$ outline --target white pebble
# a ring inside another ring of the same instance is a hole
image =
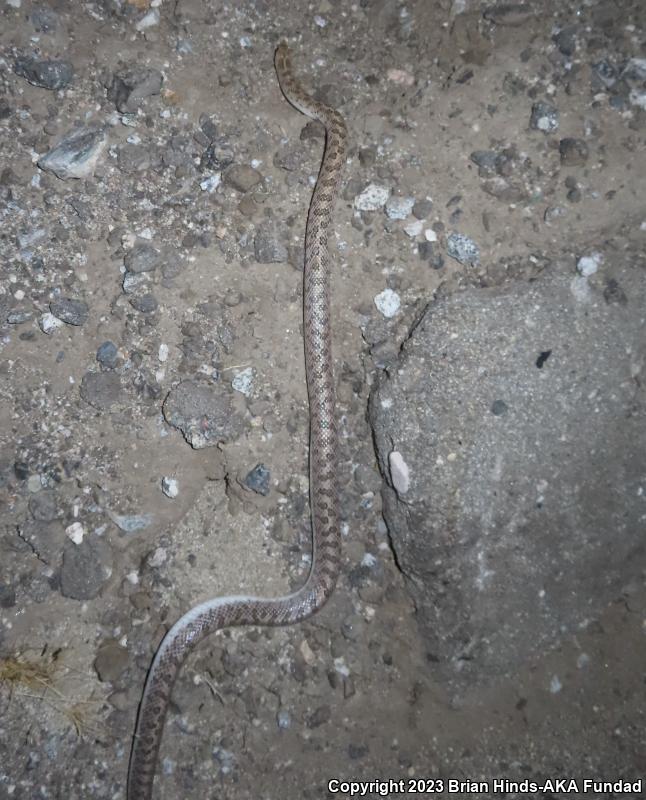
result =
[[[354,198],[354,207],[360,211],[373,211],[378,210],[385,205],[390,195],[390,189],[387,187],[371,183],[358,195]]]
[[[406,219],[412,211],[415,201],[414,197],[401,197],[391,196],[386,203],[386,214],[391,219]]]
[[[148,558],[148,562],[151,567],[158,567],[165,563],[167,559],[167,553],[165,548],[159,547],[154,551],[154,553]]]
[[[65,529],[65,533],[71,541],[78,545],[82,542],[85,534],[85,531],[82,525],[78,522],[74,522]]]
[[[326,27],[327,23],[326,19],[319,15],[315,15],[314,20],[315,24],[320,27],[322,28]]]
[[[401,303],[399,295],[388,287],[383,291],[374,297],[374,301],[375,305],[381,314],[387,318],[391,318],[397,314],[400,308]]]
[[[395,489],[398,494],[402,495],[406,493],[410,487],[410,473],[409,468],[400,452],[396,451],[392,451],[389,455],[389,463],[390,475]]]
[[[62,327],[65,323],[57,318],[51,312],[47,312],[42,314],[39,320],[39,326],[43,332],[49,335],[53,334],[58,328]]]
[[[560,692],[562,688],[562,684],[558,676],[554,675],[550,682],[550,692],[553,694]]]
[[[429,229],[425,229],[424,234],[425,239],[430,242],[436,242],[437,240],[437,236],[436,232],[432,229],[428,228]]]
[[[206,191],[210,193],[214,191],[221,183],[221,173],[216,173],[211,175],[200,182],[200,186],[202,191]]]
[[[242,370],[236,374],[232,381],[232,385],[233,389],[248,397],[252,394],[254,386],[253,381],[254,375],[254,371],[252,367],[245,368],[247,369]]]
[[[577,265],[577,270],[582,276],[587,277],[597,272],[597,271],[603,260],[602,254],[595,252],[589,255],[579,258]]]
[[[142,31],[159,24],[160,18],[160,13],[158,9],[152,8],[149,12],[142,17],[135,25],[136,31]]]
[[[159,347],[158,354],[158,360],[163,363],[167,361],[169,354],[169,348],[166,343],[162,343]]]
[[[161,483],[163,493],[168,497],[172,499],[176,498],[179,492],[179,488],[178,481],[175,479],[170,477],[164,476]]]
[[[416,220],[411,222],[404,226],[404,230],[407,235],[412,238],[416,237],[421,233],[423,226],[423,220]]]
[[[415,80],[414,76],[410,73],[404,70],[392,68],[387,71],[387,79],[393,82],[405,86],[411,86],[414,84]]]

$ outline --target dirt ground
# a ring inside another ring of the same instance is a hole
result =
[[[646,775],[646,588],[631,582],[607,610],[539,659],[483,688],[463,689],[441,680],[418,629],[406,584],[392,557],[366,407],[374,377],[434,295],[528,279],[545,270],[575,271],[582,257],[619,249],[643,267],[646,232],[646,6],[639,0],[499,4],[466,0],[269,2],[102,0],[92,2],[0,0],[0,510],[0,798],[123,798],[131,738],[146,671],[163,632],[194,603],[212,596],[239,592],[277,594],[304,582],[310,558],[307,458],[308,414],[302,357],[301,266],[305,217],[323,146],[322,131],[285,102],[273,71],[274,46],[287,39],[302,83],[344,113],[350,133],[349,156],[330,242],[334,260],[332,317],[342,448],[339,466],[344,542],[343,571],[335,596],[317,617],[289,630],[229,630],[212,637],[187,661],[173,695],[156,787],[158,798],[311,798],[350,795],[328,790],[328,780],[404,780],[403,793],[459,797],[560,797],[566,793],[545,779],[638,780]],[[219,393],[213,415],[225,417],[226,440],[193,449],[170,418],[167,396],[181,383]],[[97,132],[96,159],[81,177],[60,178],[41,158],[79,125]],[[126,70],[155,69],[141,97],[119,98]],[[447,241],[456,231],[478,247],[479,258],[459,260]],[[543,787],[527,791],[449,783],[532,780]],[[374,300],[388,288],[401,304],[391,317]],[[369,184],[388,191],[373,209],[364,191]],[[644,796],[638,791],[598,790],[587,797]],[[386,796],[377,785],[362,796]]]

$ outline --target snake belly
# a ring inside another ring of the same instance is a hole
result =
[[[335,395],[330,318],[330,258],[328,248],[328,234],[344,161],[347,133],[344,121],[339,112],[317,101],[305,92],[293,75],[288,45],[280,44],[275,53],[275,67],[281,89],[287,100],[302,113],[321,122],[326,128],[326,144],[317,182],[312,197],[306,225],[303,296],[305,366],[310,416],[310,447],[309,451],[310,497],[313,537],[311,569],[306,583],[296,592],[276,599],[242,596],[217,597],[195,606],[177,621],[166,635],[156,653],[148,674],[139,710],[130,759],[127,793],[128,800],[151,800],[159,750],[172,690],[182,663],[202,639],[224,627],[245,625],[280,626],[298,623],[318,611],[332,594],[340,569],[340,541],[337,472],[338,435],[335,414]]]

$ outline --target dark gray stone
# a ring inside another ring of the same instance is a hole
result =
[[[579,166],[583,165],[587,162],[589,153],[588,146],[584,140],[576,138],[565,138],[560,140],[559,145],[560,158],[563,166]]]
[[[115,103],[118,110],[122,113],[135,113],[146,97],[156,95],[160,93],[163,81],[162,73],[158,70],[146,67],[134,66],[116,73],[113,77],[112,83],[108,91],[108,99]]]
[[[7,324],[21,324],[30,320],[33,319],[33,312],[26,310],[22,310],[14,309],[7,314]]]
[[[288,253],[286,246],[279,239],[274,231],[267,228],[263,228],[257,231],[254,241],[254,250],[255,258],[258,263],[278,263],[287,261]]]
[[[154,312],[158,307],[158,301],[152,293],[148,292],[140,296],[136,295],[130,298],[130,303],[133,308],[139,312],[148,314]]]
[[[70,84],[74,75],[74,69],[71,62],[62,60],[39,59],[33,56],[22,56],[17,58],[14,67],[15,73],[24,78],[32,85],[51,90],[58,90],[64,88]]]
[[[111,372],[88,372],[83,377],[80,390],[80,394],[81,398],[94,407],[100,410],[108,410],[120,401],[122,393],[122,389],[120,379],[118,374]]]
[[[480,170],[479,175],[483,177],[496,174],[498,155],[496,151],[490,150],[480,150],[474,151],[470,154],[470,160],[478,166]]]
[[[553,38],[554,41],[560,52],[564,55],[569,57],[575,54],[576,50],[576,37],[578,30],[578,26],[566,26],[559,31]]]
[[[28,504],[30,513],[35,520],[50,522],[56,519],[58,515],[58,511],[56,493],[52,490],[41,490],[31,496]]]
[[[19,526],[19,537],[28,544],[30,548],[40,561],[55,567],[60,563],[61,556],[66,538],[64,529],[61,523],[56,520],[48,521],[36,518],[28,520]]]
[[[233,409],[231,398],[222,385],[195,380],[188,380],[182,382],[170,391],[163,405],[163,414],[168,423],[181,431],[188,443],[196,449],[232,441],[240,436],[244,428],[243,420]]]
[[[96,357],[97,361],[107,368],[112,369],[118,364],[118,351],[116,346],[110,341],[105,341],[97,350]]]
[[[551,104],[543,101],[538,101],[532,107],[530,119],[530,128],[541,131],[545,133],[550,133],[556,131],[559,126],[559,112],[557,108]]]
[[[139,241],[133,247],[126,255],[124,259],[124,265],[129,272],[138,273],[153,271],[159,266],[161,260],[161,256],[159,251],[147,242]]]
[[[220,171],[224,170],[232,164],[234,159],[233,149],[228,141],[221,136],[217,140],[211,143],[202,156],[200,160],[200,169],[203,171]]]
[[[50,311],[55,317],[68,324],[75,326],[82,326],[87,320],[89,310],[87,304],[83,301],[77,300],[70,298],[60,298],[49,303]]]
[[[83,600],[91,599],[97,596],[109,578],[112,570],[112,555],[111,548],[105,540],[93,535],[86,535],[80,544],[76,544],[68,539],[64,547],[63,558],[60,575],[60,591],[63,596],[74,599]]]
[[[234,164],[228,168],[224,174],[224,182],[238,191],[245,193],[260,183],[263,179],[262,174],[248,165]]]
[[[107,143],[107,139],[105,129],[101,127],[83,127],[71,131],[57,145],[38,161],[38,165],[41,169],[55,173],[60,179],[79,178],[86,177],[93,174],[96,165]]]
[[[638,580],[646,565],[643,531],[644,504],[640,492],[646,470],[646,423],[644,407],[635,403],[635,354],[643,350],[643,309],[646,302],[646,283],[623,252],[616,265],[604,262],[626,299],[624,304],[608,302],[601,281],[570,275],[544,275],[532,283],[519,283],[508,289],[471,289],[431,304],[405,344],[397,364],[383,374],[371,396],[370,413],[384,484],[384,515],[396,555],[414,597],[423,633],[444,677],[471,682],[488,681],[519,666],[593,619],[633,578]]]
[[[270,471],[262,464],[259,464],[247,474],[244,480],[245,486],[257,493],[265,496],[269,494]]]

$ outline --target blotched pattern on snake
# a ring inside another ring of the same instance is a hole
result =
[[[289,595],[273,599],[242,596],[218,597],[196,606],[179,619],[163,639],[149,671],[140,707],[131,755],[128,782],[128,800],[151,800],[160,743],[172,689],[181,666],[188,655],[204,637],[224,627],[246,625],[279,626],[297,623],[319,610],[331,595],[340,570],[340,540],[337,477],[337,434],[330,320],[330,258],[328,248],[328,234],[344,161],[347,135],[345,123],[339,112],[317,101],[304,91],[293,74],[288,46],[281,44],[275,52],[275,66],[281,90],[289,102],[307,116],[319,120],[326,128],[326,144],[318,178],[312,197],[306,226],[304,270],[304,329],[305,365],[310,413],[310,495],[313,536],[313,556],[309,577],[301,589]]]

